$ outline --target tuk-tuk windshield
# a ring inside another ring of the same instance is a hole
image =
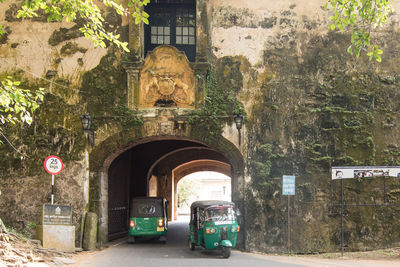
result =
[[[147,215],[151,215],[155,213],[156,209],[156,207],[152,204],[142,204],[142,203],[138,205],[138,210],[137,208],[138,214]]]
[[[226,206],[212,206],[206,209],[206,221],[213,222],[221,222],[234,221],[236,220],[236,216],[234,210],[232,206],[228,206],[224,205]]]

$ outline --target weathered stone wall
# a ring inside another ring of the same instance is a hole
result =
[[[1,211],[0,211],[1,217],[5,224],[14,228],[19,231],[27,232],[32,231],[34,235],[33,223],[37,225],[41,224],[43,204],[50,203],[51,189],[51,175],[43,171],[38,171],[39,174],[35,176],[9,175],[0,179],[0,187],[2,192],[0,200]],[[80,243],[80,227],[84,205],[83,192],[83,171],[85,168],[83,164],[75,163],[71,163],[64,166],[64,172],[55,176],[54,199],[55,204],[72,206],[73,214],[73,225],[77,226],[75,239],[78,246]]]
[[[38,18],[30,20],[22,20],[15,17],[19,1],[6,1],[0,4],[0,22],[7,30],[7,34],[0,43],[0,77],[11,75],[17,80],[21,81],[21,87],[28,89],[45,88],[45,93],[44,103],[34,115],[34,122],[31,126],[19,127],[2,127],[2,132],[19,152],[15,151],[3,138],[0,148],[1,159],[0,164],[0,216],[6,224],[19,230],[26,229],[35,224],[40,224],[43,203],[50,203],[51,185],[51,175],[46,172],[43,167],[43,160],[50,155],[57,155],[64,161],[64,170],[55,177],[55,204],[68,205],[73,206],[73,221],[76,231],[76,245],[80,246],[80,238],[82,215],[86,209],[87,201],[87,180],[89,170],[86,155],[86,149],[87,145],[79,117],[85,113],[85,103],[80,96],[82,74],[98,65],[107,50],[99,48],[94,49],[91,41],[84,38],[75,23],[47,23],[43,14]]]
[[[291,250],[297,252],[331,251],[340,249],[339,183],[330,181],[330,167],[346,165],[399,165],[399,134],[396,126],[399,121],[399,72],[397,52],[399,35],[398,16],[393,14],[388,26],[376,36],[385,51],[382,65],[362,59],[355,60],[345,51],[350,39],[349,35],[327,32],[328,12],[322,10],[323,1],[261,1],[257,3],[246,1],[211,1],[211,50],[220,66],[218,76],[226,87],[235,88],[247,111],[246,134],[248,182],[246,186],[246,219],[247,246],[249,250],[274,252],[287,250],[287,197],[281,195],[281,175],[296,175],[296,196],[291,199]],[[365,249],[390,245],[400,240],[399,228],[391,219],[399,220],[399,207],[378,205],[398,205],[400,201],[398,193],[399,181],[394,178],[386,178],[386,196],[384,192],[382,177],[371,180],[345,182],[345,200],[347,204],[368,204],[373,206],[345,207],[345,246],[349,249]]]
[[[218,120],[208,115],[215,111],[219,114],[230,114],[241,107],[232,98],[241,100],[247,113],[241,149],[246,161],[245,208],[246,222],[245,226],[247,250],[286,252],[287,228],[287,197],[281,196],[281,178],[283,174],[294,174],[297,179],[296,197],[291,198],[291,249],[296,252],[332,251],[340,248],[340,223],[338,203],[339,185],[330,181],[330,167],[341,165],[399,165],[399,99],[398,16],[393,14],[387,27],[376,36],[384,49],[383,63],[379,64],[361,59],[356,60],[345,52],[350,35],[327,32],[329,13],[322,10],[323,0],[278,1],[210,0],[207,7],[208,29],[208,60],[211,64],[206,84],[211,101],[206,101],[205,112],[192,115],[205,119],[186,131],[189,136],[212,144],[219,143],[214,137],[220,134],[238,147],[237,131],[227,119]],[[105,159],[119,147],[127,145],[136,139],[147,136],[139,115],[127,107],[127,76],[123,64],[131,56],[111,47],[106,49],[96,48],[78,32],[79,23],[45,23],[42,18],[20,21],[15,17],[16,1],[6,1],[0,4],[0,23],[6,26],[6,36],[0,39],[0,77],[12,74],[28,88],[44,87],[46,91],[45,102],[35,115],[34,125],[23,128],[5,128],[4,132],[18,149],[26,155],[24,159],[8,145],[0,146],[0,215],[5,222],[22,229],[31,221],[39,224],[42,203],[49,201],[50,177],[43,169],[43,160],[50,154],[59,155],[65,163],[64,171],[56,177],[56,202],[73,205],[78,241],[80,216],[85,210],[85,177],[89,177],[89,168],[85,154],[90,153],[90,211],[99,211],[99,174]],[[398,207],[366,206],[345,208],[345,241],[350,250],[386,246],[399,241],[400,236]],[[386,195],[383,194],[383,178],[345,182],[346,204],[399,204],[398,180],[391,178],[386,180]],[[96,117],[96,147],[89,147],[78,118],[87,112]],[[106,20],[110,28],[127,40],[128,22],[107,10]],[[396,2],[394,7],[400,10],[400,4]]]

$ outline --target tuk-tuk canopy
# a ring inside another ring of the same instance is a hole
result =
[[[235,205],[234,203],[229,201],[213,200],[205,200],[201,201],[196,201],[191,204],[191,209],[198,207],[205,208],[212,206],[220,206],[229,205],[235,207]]]

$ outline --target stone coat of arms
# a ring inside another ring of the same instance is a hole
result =
[[[148,54],[143,67],[140,73],[140,81],[139,104],[140,107],[152,107],[156,106],[165,107],[175,107],[194,108],[195,96],[195,77],[193,69],[191,68],[185,55],[172,46],[163,46],[158,47]]]

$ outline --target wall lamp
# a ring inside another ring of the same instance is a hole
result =
[[[91,130],[92,120],[91,116],[88,114],[86,114],[80,117],[82,125],[82,128],[88,136],[90,142],[93,147],[95,144],[94,131]]]
[[[241,131],[240,131],[242,127],[243,123],[243,117],[244,119],[243,115],[239,114],[235,114],[234,117],[234,121],[236,125],[237,131],[238,129],[239,143],[239,147],[241,144]]]

